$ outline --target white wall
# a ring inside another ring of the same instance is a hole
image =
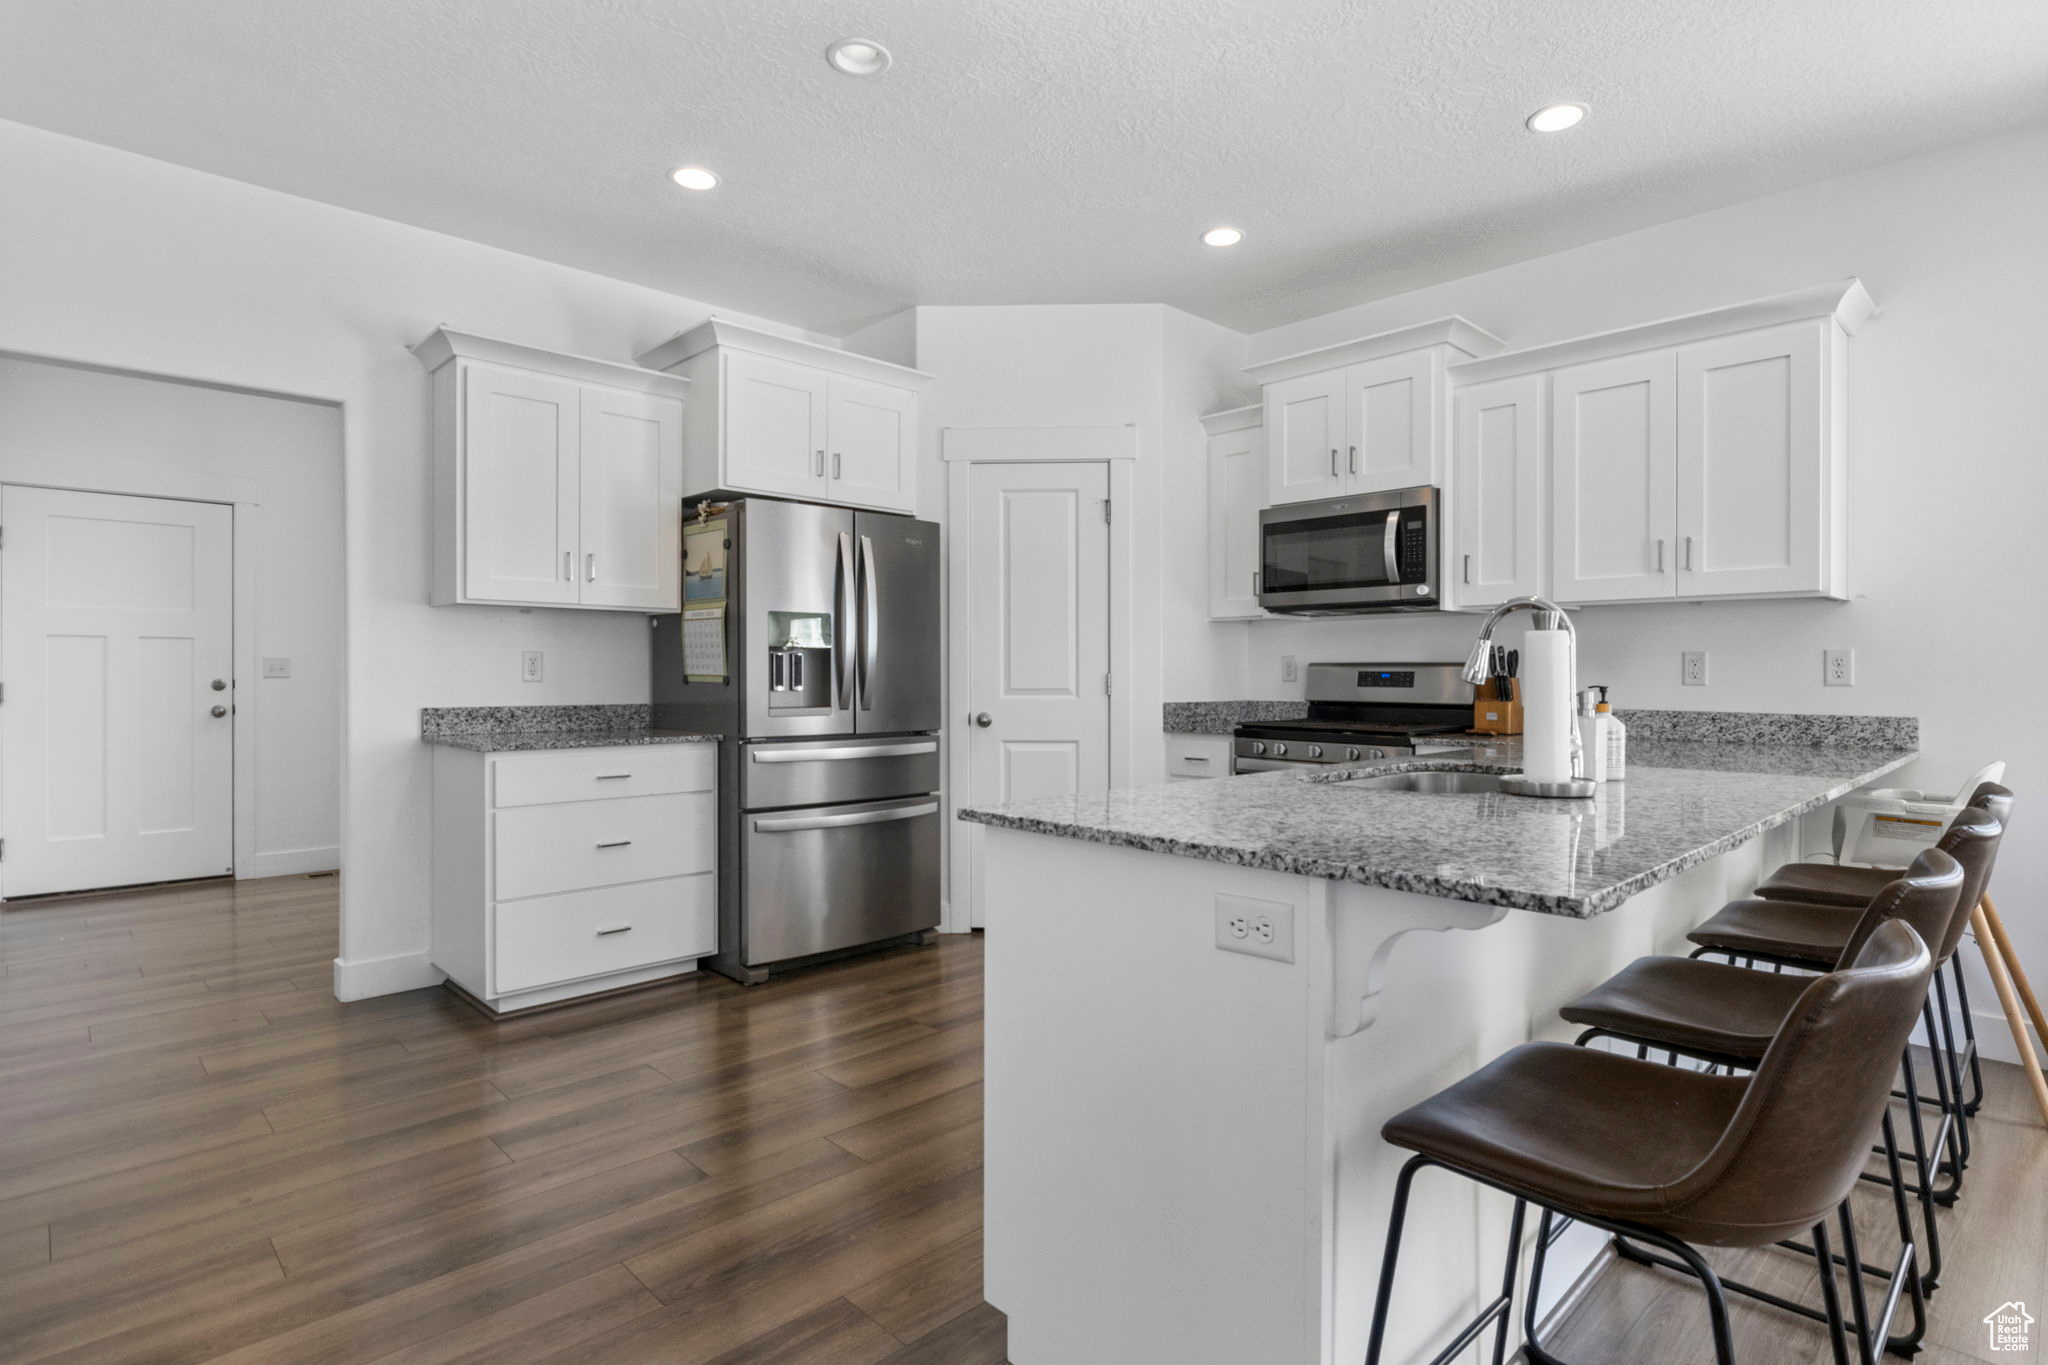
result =
[[[255,653],[290,659],[289,679],[238,678],[236,700],[253,714],[255,744],[254,789],[236,792],[237,807],[253,812],[254,849],[237,849],[237,875],[266,876],[329,869],[338,866],[341,804],[342,530],[341,412],[330,405],[0,357],[0,471],[16,460],[79,462],[250,480],[256,528],[255,601],[237,601],[237,614],[253,614]]]
[[[2040,317],[2048,302],[2048,130],[2035,130],[1936,153],[1260,333],[1248,339],[1254,362],[1457,312],[1521,347],[1861,276],[1884,312],[1850,343],[1851,601],[1607,607],[1578,612],[1586,681],[1610,683],[1617,706],[1919,715],[1925,757],[1897,781],[1943,788],[1994,756],[2010,760],[2008,780],[2022,796],[2048,792],[2048,733],[2003,702],[2017,681],[2048,668],[2040,611],[2021,599],[2048,568],[2040,515],[2048,503],[2048,335]],[[1247,678],[1252,697],[1299,696],[1279,679],[1278,657],[1460,659],[1479,623],[1464,616],[1254,623],[1248,630]],[[2026,834],[2043,810],[2023,803],[1997,877],[2021,956],[2048,973],[2048,918],[2029,911],[2048,900],[2048,842]],[[1830,646],[1857,650],[1857,686],[1848,690],[1821,686],[1821,651]],[[1678,656],[1686,648],[1710,651],[1710,686],[1681,687]],[[1972,1003],[1995,1010],[1989,987],[1977,979]]]
[[[324,399],[342,405],[347,611],[343,914],[337,989],[349,997],[432,983],[426,964],[430,767],[417,733],[421,706],[640,701],[648,696],[646,622],[639,614],[426,606],[429,545],[426,374],[405,349],[442,323],[530,344],[622,360],[707,317],[708,305],[14,124],[0,126],[0,350]],[[517,681],[523,649],[546,651],[546,682]]]

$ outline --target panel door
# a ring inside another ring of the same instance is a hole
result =
[[[1451,539],[1445,567],[1451,605],[1470,608],[1492,607],[1512,597],[1545,593],[1547,498],[1545,444],[1547,428],[1544,411],[1548,376],[1536,373],[1454,391],[1451,454]]]
[[[1345,372],[1346,445],[1345,454],[1346,492],[1374,492],[1437,484],[1435,457],[1438,419],[1434,405],[1433,356],[1426,351],[1390,356],[1350,367]]]
[[[584,605],[671,612],[680,608],[681,462],[681,405],[674,399],[587,385],[581,393],[580,526],[580,600]]]
[[[1341,370],[1276,382],[1264,387],[1264,427],[1267,437],[1267,506],[1339,496],[1347,490],[1343,448],[1346,444],[1346,373]]]
[[[1678,354],[1677,446],[1678,590],[1680,596],[1812,592],[1823,588],[1825,512],[1822,359],[1826,323],[1814,320],[1684,347]]]
[[[725,481],[732,489],[811,498],[824,497],[827,483],[825,465],[828,440],[828,378],[822,371],[740,351],[724,353],[724,442]]]
[[[908,513],[915,510],[915,477],[917,436],[914,395],[905,390],[843,377],[834,377],[829,380],[828,433],[829,440],[828,495],[834,501]]]
[[[11,897],[213,876],[233,872],[232,510],[226,506],[150,498],[13,487],[0,491],[0,513],[8,538],[0,584],[0,664],[7,686],[0,711],[0,798],[7,847],[0,890]]]
[[[1263,616],[1258,600],[1257,578],[1260,567],[1259,512],[1264,503],[1264,435],[1259,427],[1210,436],[1208,447],[1209,616],[1213,619],[1239,619]]]
[[[1109,530],[1102,511],[1108,495],[1108,467],[1099,463],[975,464],[969,488],[970,594],[969,681],[965,712],[970,774],[969,803],[980,805],[1106,790],[1109,780],[1108,642]]]
[[[1674,540],[1676,533],[1676,355],[1671,349],[1615,358],[1555,371],[1552,376],[1552,506],[1554,595],[1559,601],[1583,603],[1673,597],[1676,587]]]
[[[522,370],[465,362],[464,491],[464,597],[474,600],[531,603],[575,603],[579,596],[573,560],[578,544],[580,389],[574,383]]]

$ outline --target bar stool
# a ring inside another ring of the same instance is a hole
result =
[[[1938,966],[1951,961],[1967,920],[1991,874],[2004,827],[1996,809],[2010,810],[2010,793],[2000,788],[1977,798],[1954,818],[1937,847],[1961,863],[1965,877],[1957,914],[1938,940],[1928,940],[1937,963],[1933,997],[1923,1012],[1936,1080],[1936,1106],[1943,1115],[1943,1137],[1953,1136],[1953,1159],[1943,1167],[1952,1178],[1934,1197],[1945,1206],[1956,1202],[1971,1151],[1968,1118],[1962,1099],[1961,1069]],[[1695,958],[1707,953],[1821,972],[1836,963],[1869,900],[1854,902],[1821,903],[1753,898],[1733,901],[1687,935],[1696,945]],[[1920,1101],[1914,1067],[1905,1069],[1906,1097],[1917,1111]],[[1934,1150],[1943,1151],[1946,1142],[1937,1140]],[[1893,873],[1879,870],[1888,882]]]
[[[1894,874],[1892,869],[1817,863],[1793,863],[1782,866],[1755,889],[1757,898],[1860,907]],[[1983,1099],[1983,1079],[1963,966],[1951,952],[1937,957],[1951,969],[1965,1036],[1965,1053],[1973,1094],[1965,1105],[1966,1115],[1976,1115]],[[1966,805],[1991,811],[2004,824],[2009,824],[2014,793],[1993,780],[1975,786]],[[1965,898],[1964,915],[1966,923],[1987,887],[1979,886],[1975,898]],[[1936,989],[1945,1021],[1949,1013],[1938,967]]]
[[[1834,1358],[1846,1365],[1848,1346],[1826,1223],[1838,1217],[1851,1264],[1858,1260],[1846,1204],[1888,1101],[1891,1072],[1910,1035],[1933,968],[1931,954],[1909,926],[1893,920],[1877,927],[1850,967],[1810,980],[1750,1078],[1712,1075],[1568,1045],[1535,1042],[1517,1047],[1463,1080],[1391,1119],[1381,1131],[1386,1141],[1415,1152],[1398,1177],[1366,1361],[1379,1365],[1407,1207],[1415,1175],[1430,1165],[1444,1168],[1516,1198],[1503,1293],[1434,1360],[1446,1362],[1498,1320],[1494,1360],[1503,1360],[1526,1204],[1543,1208],[1524,1305],[1524,1350],[1537,1365],[1560,1365],[1536,1340],[1535,1311],[1552,1220],[1560,1214],[1666,1250],[1698,1278],[1706,1292],[1717,1362],[1735,1365],[1723,1285],[1694,1246],[1756,1247],[1811,1230]],[[1861,1275],[1850,1276],[1861,1360],[1872,1359],[1872,1337]],[[1900,1282],[1912,1276],[1910,1246],[1903,1251]],[[1896,1294],[1874,1330],[1887,1331]]]
[[[1559,1011],[1565,1020],[1588,1026],[1576,1041],[1581,1046],[1603,1037],[1647,1047],[1733,1069],[1751,1070],[1766,1051],[1813,978],[1764,972],[1693,958],[1645,957]],[[1934,848],[1922,852],[1905,874],[1887,883],[1863,910],[1836,967],[1847,966],[1880,925],[1895,919],[1910,925],[1925,941],[1939,941],[1959,913],[1966,872],[1956,859]],[[1925,1331],[1924,1297],[1935,1289],[1941,1263],[1929,1154],[1917,1111],[1909,1109],[1918,1183],[1910,1188],[1921,1199],[1924,1238],[1915,1237],[1889,1109],[1881,1125],[1889,1178],[1867,1177],[1890,1185],[1901,1242],[1916,1242],[1915,1260],[1919,1272],[1912,1286],[1913,1329],[1886,1344],[1901,1354],[1915,1350]],[[1727,1280],[1725,1288],[1818,1319],[1811,1309],[1740,1283]],[[1858,1270],[1885,1280],[1894,1272],[1859,1264]],[[1804,1244],[1787,1242],[1789,1248],[1812,1253]]]

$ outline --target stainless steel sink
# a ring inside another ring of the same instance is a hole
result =
[[[1351,779],[1353,784],[1367,789],[1432,794],[1486,793],[1500,791],[1501,778],[1498,774],[1472,771],[1422,771],[1382,774]]]

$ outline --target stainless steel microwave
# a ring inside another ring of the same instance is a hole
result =
[[[1331,615],[1439,609],[1439,490],[1428,486],[1265,508],[1260,515],[1259,603],[1267,611],[1306,615]]]

